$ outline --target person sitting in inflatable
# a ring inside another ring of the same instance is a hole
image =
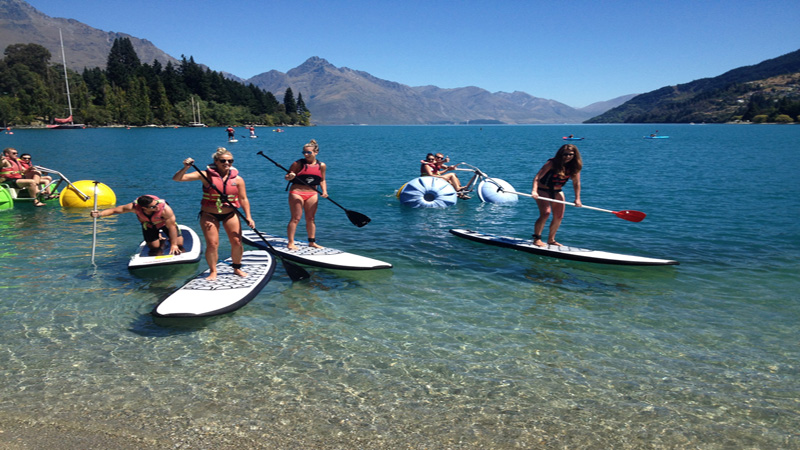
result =
[[[448,171],[456,169],[457,165],[448,166],[444,165],[445,160],[449,162],[449,157],[445,158],[441,153],[434,154],[428,153],[420,168],[420,176],[433,176],[442,178],[450,183],[457,192],[458,198],[463,199],[467,199],[472,198],[462,191],[466,188],[461,187],[460,181],[454,173],[447,173]]]

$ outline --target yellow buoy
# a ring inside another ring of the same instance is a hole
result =
[[[59,197],[60,204],[64,207],[75,207],[92,208],[94,203],[94,187],[95,182],[91,180],[80,180],[73,183],[62,190]],[[116,196],[112,189],[103,183],[97,183],[97,202],[98,206],[111,206],[116,204]],[[85,199],[75,189],[89,197]]]

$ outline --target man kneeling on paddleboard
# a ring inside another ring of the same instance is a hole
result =
[[[183,253],[183,236],[178,231],[177,222],[174,212],[165,200],[152,195],[143,195],[133,202],[120,206],[100,211],[95,210],[90,213],[93,218],[133,212],[142,224],[142,233],[151,254],[158,254],[161,250],[162,240],[160,232],[164,231],[169,237],[170,246],[169,255],[177,255]]]

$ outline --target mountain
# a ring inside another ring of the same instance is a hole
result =
[[[586,121],[586,123],[678,123],[699,122],[716,123],[730,121],[738,114],[743,114],[752,100],[766,96],[777,102],[787,99],[797,101],[800,88],[797,75],[800,70],[800,49],[782,56],[764,61],[756,65],[740,67],[713,78],[706,78],[674,86],[667,86],[635,97],[621,105]]]
[[[302,94],[305,103],[312,112],[314,122],[321,124],[426,124],[449,123],[498,123],[521,124],[552,123],[577,123],[592,116],[593,112],[584,112],[553,100],[541,99],[522,92],[507,93],[503,92],[492,93],[474,86],[450,89],[444,89],[434,86],[411,87],[400,83],[380,79],[365,72],[343,67],[339,69],[320,57],[311,57],[302,64],[286,73],[273,70],[245,80],[271,92],[282,93],[290,86],[295,95]]]
[[[594,116],[601,114],[613,108],[623,104],[628,101],[640,94],[629,94],[622,96],[618,97],[611,100],[598,102],[589,105],[578,110]]]
[[[165,65],[170,61],[175,65],[178,61],[155,46],[152,42],[123,33],[107,32],[93,28],[73,19],[53,18],[40,12],[22,0],[0,0],[0,50],[4,50],[10,45],[20,43],[26,44],[33,43],[41,45],[52,53],[52,62],[61,64],[61,50],[59,38],[59,29],[62,29],[67,67],[80,73],[86,67],[105,67],[110,49],[116,38],[129,38],[142,62],[152,63],[155,59]]]
[[[577,110],[560,102],[535,97],[523,92],[490,92],[474,86],[450,89],[428,86],[411,87],[400,83],[380,79],[365,72],[342,67],[338,68],[318,57],[313,57],[286,73],[271,70],[246,80],[224,72],[225,76],[240,82],[251,83],[273,93],[280,100],[289,86],[295,95],[302,94],[305,104],[312,113],[313,122],[319,124],[402,124],[481,123],[534,124],[543,123],[578,123],[598,114],[603,103],[609,108],[621,104],[624,100],[612,100]],[[0,0],[0,50],[17,43],[33,43],[41,45],[51,52],[53,62],[60,64],[59,28],[63,33],[67,67],[80,73],[84,68],[105,67],[112,44],[116,38],[129,38],[142,62],[147,63],[157,60],[164,65],[168,62],[179,63],[176,59],[159,49],[149,41],[123,33],[102,31],[72,19],[52,18],[40,12],[22,0]]]

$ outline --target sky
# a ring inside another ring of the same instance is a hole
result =
[[[173,57],[190,56],[214,70],[228,72],[245,79],[272,70],[287,72],[315,55],[334,65],[367,72],[376,77],[411,86],[433,85],[442,88],[476,86],[492,92],[525,92],[536,97],[555,100],[577,108],[629,94],[648,92],[666,86],[716,76],[734,68],[754,64],[800,49],[800,0],[772,0],[764,3],[751,0],[641,0],[557,0],[497,1],[449,0],[294,0],[290,1],[244,0],[225,2],[205,0],[27,0],[29,4],[48,16],[74,19],[104,31],[120,32],[148,40]]]

